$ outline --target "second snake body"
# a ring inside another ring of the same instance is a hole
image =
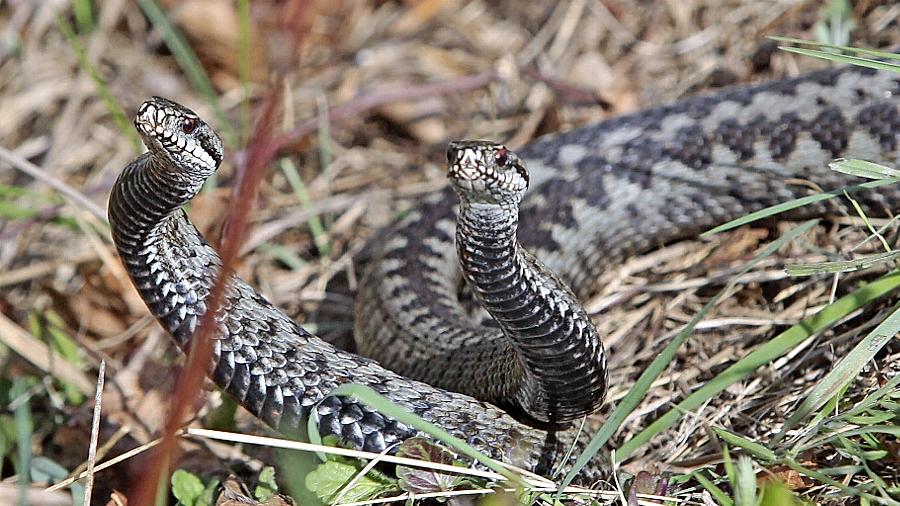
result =
[[[532,170],[530,197],[523,201],[519,238],[544,264],[570,284],[578,297],[591,291],[598,274],[617,260],[766,206],[808,193],[809,181],[828,189],[849,183],[849,178],[827,170],[826,163],[834,157],[856,157],[889,164],[896,162],[900,128],[900,76],[851,67],[678,102],[537,141],[519,152]],[[463,353],[472,349],[504,351],[497,328],[465,310],[457,297],[461,281],[452,244],[456,222],[453,197],[445,192],[431,196],[370,248],[370,261],[358,299],[356,328],[364,348],[392,364],[393,373],[371,360],[334,348],[302,329],[240,278],[231,277],[217,321],[213,379],[257,416],[279,429],[296,433],[310,415],[318,419],[323,433],[338,435],[344,444],[378,452],[416,432],[350,398],[325,397],[341,383],[362,383],[496,458],[542,473],[562,463],[572,443],[581,448],[572,431],[546,431],[526,426],[495,406],[412,379],[403,374],[441,384],[448,375],[426,364],[473,367],[493,357]],[[183,347],[189,342],[219,267],[219,257],[180,210],[223,158],[216,134],[189,110],[162,99],[152,99],[143,106],[135,121],[149,150],[125,169],[114,188],[109,209],[114,240],[129,273],[149,308]],[[900,190],[890,187],[878,193],[858,194],[872,214],[883,214],[900,203]],[[822,213],[828,204],[820,204],[798,211],[805,214]],[[599,462],[588,468],[583,478],[595,477]]]
[[[806,195],[818,188],[831,189],[861,181],[827,169],[832,158],[859,158],[890,165],[897,163],[900,143],[900,74],[848,67],[688,99],[540,139],[517,151],[531,173],[531,187],[520,208],[519,242],[570,286],[580,300],[591,295],[601,274],[624,258],[703,231],[756,210]],[[454,197],[447,190],[428,197],[390,230],[370,243],[369,258],[357,298],[355,334],[359,349],[402,374],[452,389],[443,371],[429,366],[436,361],[446,364],[446,369],[478,370],[510,351],[501,333],[480,313],[474,314],[458,299],[462,280],[453,245],[457,219]],[[900,190],[891,186],[855,195],[872,213],[882,216],[898,209]],[[793,211],[793,217],[821,215],[838,207],[832,202],[822,202]],[[491,353],[466,353],[474,349]]]

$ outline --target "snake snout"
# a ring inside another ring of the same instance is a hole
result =
[[[161,155],[171,159],[177,165],[188,171],[196,172],[198,177],[203,177],[216,170],[224,155],[221,141],[212,129],[191,110],[167,99],[160,97],[152,97],[141,105],[134,119],[135,126],[143,138],[149,150],[157,150]]]
[[[447,152],[448,164],[448,177],[455,179],[475,180],[493,177],[495,174],[491,167],[491,160],[489,154],[494,148],[495,144],[485,141],[454,141],[449,144]]]
[[[451,142],[447,149],[448,167],[448,177],[454,187],[465,200],[489,204],[510,205],[519,201],[528,185],[528,175],[523,162],[518,156],[503,145],[488,141],[467,140]]]
[[[143,137],[162,141],[162,140],[172,138],[174,135],[170,126],[171,120],[171,113],[155,103],[154,99],[150,99],[142,104],[134,120],[135,127]]]
[[[460,164],[458,159],[456,163],[451,162],[447,175],[452,185],[459,189],[476,193],[485,191],[487,187],[487,181],[484,176],[485,172],[484,168],[472,163],[465,162]]]
[[[158,124],[155,117],[157,109],[148,101],[143,103],[134,120],[134,125],[141,135],[146,136],[153,136],[162,132],[157,132]]]

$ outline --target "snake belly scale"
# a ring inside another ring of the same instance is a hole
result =
[[[518,153],[531,170],[531,193],[522,203],[517,239],[581,297],[590,292],[598,274],[619,259],[769,205],[808,193],[805,179],[830,189],[851,180],[824,167],[832,157],[856,157],[889,164],[896,161],[900,132],[900,77],[851,67],[686,100],[538,140]],[[311,415],[319,420],[321,432],[338,436],[343,444],[376,452],[416,434],[414,430],[349,398],[326,396],[341,383],[362,383],[425,419],[468,441],[491,457],[541,473],[571,462],[564,459],[573,444],[576,457],[585,440],[572,430],[544,430],[525,425],[494,405],[409,378],[432,379],[422,364],[448,361],[465,349],[502,350],[510,345],[495,344],[502,331],[481,315],[469,315],[455,298],[462,280],[452,246],[456,220],[453,195],[439,191],[370,245],[366,272],[358,298],[356,331],[391,368],[333,347],[304,330],[240,278],[231,276],[219,313],[211,377],[246,408],[276,429],[296,433]],[[134,121],[149,150],[126,167],[114,187],[108,207],[114,241],[132,280],[154,315],[183,348],[187,346],[220,266],[219,258],[181,210],[223,159],[221,144],[210,128],[188,109],[156,97],[143,105]],[[900,201],[900,192],[893,187],[859,197],[872,214],[882,214]],[[795,216],[827,212],[826,203],[801,209]],[[582,482],[597,477],[598,459],[583,472]]]

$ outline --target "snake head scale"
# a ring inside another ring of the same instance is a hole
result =
[[[529,185],[529,176],[523,160],[503,145],[486,141],[469,141],[450,142],[447,152],[448,164],[448,176],[454,188],[461,198],[473,203],[517,206]]]
[[[171,174],[185,180],[201,183],[219,167],[224,155],[222,142],[210,126],[200,119],[198,115],[186,107],[161,97],[151,97],[142,104],[135,118],[134,123],[146,146],[156,156],[172,162],[166,166],[182,171],[182,174]]]

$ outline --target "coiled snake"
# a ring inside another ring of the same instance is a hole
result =
[[[321,433],[337,435],[343,444],[377,452],[416,434],[414,430],[349,398],[325,396],[342,383],[361,383],[468,442],[491,457],[544,474],[562,463],[572,445],[582,447],[571,429],[553,427],[592,408],[602,399],[606,369],[601,347],[581,346],[582,361],[553,356],[543,380],[521,368],[528,351],[501,338],[515,330],[532,299],[519,296],[548,282],[555,287],[546,300],[557,309],[590,292],[599,273],[621,258],[691,234],[754,210],[805,194],[810,182],[831,189],[851,180],[824,167],[834,157],[854,157],[894,164],[900,139],[900,76],[858,68],[845,68],[685,100],[538,140],[519,152],[530,170],[531,195],[523,201],[517,238],[545,264],[570,284],[574,297],[548,273],[529,285],[528,274],[537,270],[523,251],[509,257],[525,268],[491,268],[493,253],[516,252],[515,233],[498,240],[480,226],[502,219],[482,205],[466,205],[466,194],[483,188],[451,173],[454,188],[463,198],[461,225],[473,240],[459,245],[462,260],[476,268],[467,277],[476,299],[487,303],[495,317],[511,310],[503,329],[465,311],[458,300],[461,278],[453,245],[456,219],[451,190],[434,194],[373,243],[358,300],[356,332],[362,350],[390,363],[395,373],[370,360],[332,347],[304,330],[240,278],[232,276],[220,311],[211,378],[254,414],[278,430],[295,433],[310,415],[318,419]],[[123,169],[108,203],[113,239],[132,280],[152,312],[183,348],[189,343],[220,265],[219,258],[181,210],[223,159],[222,145],[215,133],[190,110],[164,99],[152,98],[139,109],[135,124],[149,150]],[[451,167],[506,166],[513,155],[497,145],[473,143],[451,146]],[[857,195],[874,214],[883,214],[900,201],[900,189]],[[544,428],[528,426],[491,404],[411,379],[404,374],[489,397],[519,416]],[[478,279],[478,269],[522,277],[518,292],[490,289],[503,276]],[[565,370],[594,382],[565,396],[570,386]],[[793,215],[827,212],[826,203],[805,207]],[[585,480],[597,475],[598,461],[581,476]],[[552,325],[552,331],[569,335],[571,326]],[[530,398],[539,412],[516,412],[529,409]],[[573,335],[580,344],[584,328]],[[539,325],[518,325],[526,331]]]

